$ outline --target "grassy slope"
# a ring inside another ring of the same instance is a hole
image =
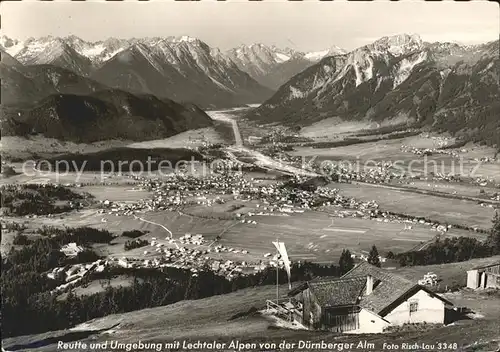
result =
[[[448,295],[457,305],[465,305],[486,317],[482,320],[461,321],[453,326],[432,329],[425,331],[419,331],[378,335],[336,337],[333,333],[269,328],[273,323],[264,317],[253,315],[232,319],[234,314],[246,312],[251,308],[264,308],[265,300],[275,298],[275,286],[266,286],[242,290],[230,294],[192,301],[184,301],[171,305],[122,314],[112,315],[79,325],[76,330],[99,329],[108,328],[120,324],[108,333],[82,340],[88,342],[92,340],[103,341],[111,339],[126,343],[145,341],[163,342],[177,340],[211,340],[230,341],[233,337],[246,342],[261,341],[274,341],[278,343],[284,339],[289,341],[308,340],[317,341],[324,340],[329,342],[340,341],[358,343],[361,339],[375,342],[378,351],[382,349],[382,342],[406,342],[431,343],[442,342],[457,343],[461,346],[467,346],[476,342],[480,345],[485,342],[494,346],[498,337],[498,323],[500,315],[499,297],[482,295],[475,293],[466,292]],[[398,273],[412,279],[416,280],[429,271],[435,272],[447,282],[464,281],[466,270],[480,264],[487,264],[500,259],[499,255],[493,258],[478,259],[458,264],[440,265],[399,269]],[[70,331],[46,333],[47,334],[11,338],[4,341],[4,346],[40,341],[50,336],[59,336]],[[55,344],[50,344],[36,351],[51,351],[55,349]],[[286,287],[282,286],[281,293],[285,293]]]
[[[380,206],[384,210],[408,214],[415,216],[425,217],[439,222],[460,225],[475,226],[482,229],[487,229],[491,227],[491,220],[494,215],[494,208],[482,207],[475,202],[466,200],[459,200],[453,199],[396,190],[368,185],[354,184],[335,184],[334,187],[340,189],[340,194],[364,201],[375,200]]]
[[[441,286],[466,286],[466,276],[465,271],[469,270],[474,267],[482,265],[488,265],[492,263],[500,261],[500,256],[494,256],[489,258],[483,258],[473,259],[465,262],[448,264],[439,264],[424,266],[405,267],[398,270],[398,273],[406,278],[415,280],[422,278],[428,272],[435,272],[441,280]]]

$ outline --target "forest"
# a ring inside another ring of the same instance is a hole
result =
[[[94,272],[83,278],[83,285],[93,280],[108,280],[119,275],[128,275],[132,280],[132,285],[125,287],[108,287],[95,294],[78,296],[70,291],[65,293],[65,299],[60,299],[60,294],[50,293],[54,288],[63,283],[61,279],[49,279],[46,273],[54,268],[79,263],[86,263],[100,259],[88,246],[93,243],[109,243],[115,236],[109,232],[86,227],[60,229],[52,227],[44,227],[37,232],[43,237],[29,240],[23,239],[23,243],[28,243],[18,248],[14,248],[3,258],[1,279],[2,301],[2,332],[4,337],[38,333],[53,330],[67,328],[91,319],[108,315],[175,303],[182,300],[203,298],[228,293],[244,288],[276,284],[276,272],[274,268],[268,268],[261,272],[229,280],[208,270],[201,270],[196,277],[187,269],[168,267],[160,269],[140,268],[130,269],[108,266],[104,272]],[[422,250],[397,254],[393,257],[403,266],[449,263],[500,254],[500,217],[497,213],[493,221],[493,226],[485,243],[471,238],[462,237],[439,240]],[[352,268],[354,263],[349,250],[344,250],[337,265],[322,265],[306,262],[293,264],[291,281],[296,282],[324,276],[339,277]],[[87,248],[76,257],[68,258],[59,250],[61,246],[70,242],[74,242]],[[379,266],[378,252],[373,245],[369,260],[371,264]],[[287,278],[285,270],[279,270],[279,282],[286,282]],[[139,231],[129,231],[125,234],[130,238],[135,238]]]
[[[460,262],[476,258],[482,258],[500,254],[500,216],[497,212],[493,220],[493,225],[487,237],[486,241],[481,241],[477,239],[469,237],[453,237],[442,240],[439,239],[424,249],[419,251],[411,251],[398,254],[395,257],[399,262],[401,266],[428,265]]]
[[[86,296],[77,296],[69,291],[64,299],[60,299],[60,295],[50,292],[64,281],[49,279],[45,273],[54,268],[79,263],[86,263],[100,258],[88,248],[77,257],[69,259],[59,251],[61,245],[71,242],[86,246],[92,243],[108,243],[114,236],[106,231],[89,228],[73,228],[59,229],[51,227],[46,227],[38,232],[44,237],[32,240],[26,245],[19,248],[13,248],[3,260],[1,280],[2,298],[2,333],[4,337],[25,335],[66,328],[91,319],[108,315],[174,303],[186,299],[197,299],[231,292],[243,288],[276,283],[276,269],[270,269],[251,275],[239,277],[231,281],[208,270],[201,271],[196,278],[189,270],[169,267],[161,269],[128,269],[117,267],[109,267],[103,272],[95,272],[83,278],[82,284],[94,280],[105,280],[120,275],[129,275],[134,283],[127,287],[108,287],[101,292]],[[309,263],[294,266],[292,273],[292,281],[306,280],[318,276],[339,276],[347,270],[335,265],[325,266]],[[286,282],[286,272],[282,269],[279,273],[281,282]]]
[[[89,194],[83,194],[77,193],[68,188],[58,185],[49,185],[25,184],[23,185],[14,185],[2,186],[0,189],[2,196],[2,211],[7,215],[21,216],[30,215],[45,215],[61,213],[80,208],[86,199],[92,198]]]

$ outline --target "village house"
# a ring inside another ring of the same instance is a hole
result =
[[[262,140],[262,138],[257,136],[250,136],[247,138],[247,142],[250,144],[257,144],[261,142]]]
[[[70,257],[74,257],[78,255],[78,253],[82,252],[83,251],[83,247],[82,246],[78,246],[76,243],[72,242],[62,246],[60,250],[62,252],[67,256]]]
[[[500,289],[500,261],[489,265],[479,266],[467,271],[467,288],[478,289],[495,288]]]
[[[387,327],[402,325],[406,323],[432,323],[445,324],[446,312],[453,304],[425,287],[385,270],[371,265],[366,262],[362,262],[340,278],[324,278],[311,280],[291,290],[288,295],[294,308],[290,310],[294,320],[310,329],[318,329],[349,333],[382,333]]]

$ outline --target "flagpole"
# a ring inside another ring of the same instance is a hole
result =
[[[276,271],[276,296],[277,304],[279,304],[279,259],[278,257],[279,253],[277,249]],[[279,243],[279,241],[277,238],[277,243]]]
[[[272,242],[275,246],[277,251],[276,258],[276,301],[279,302],[279,265],[280,259],[282,260],[287,273],[289,290],[291,290],[291,275],[290,260],[289,260],[285,245],[283,242],[279,242],[279,239],[277,238],[276,242]]]

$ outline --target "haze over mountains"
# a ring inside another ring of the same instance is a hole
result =
[[[334,118],[346,121],[359,120],[390,124],[427,125],[443,131],[460,132],[474,139],[500,144],[499,41],[481,45],[463,46],[452,43],[424,43],[419,36],[405,34],[381,39],[343,55],[327,57],[295,76],[280,88],[275,95],[251,113],[251,117],[264,122],[278,122],[303,126],[329,118]]]

